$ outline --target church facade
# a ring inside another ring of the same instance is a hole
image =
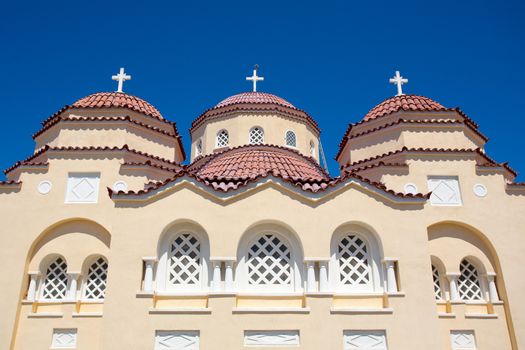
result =
[[[507,164],[492,159],[483,149],[487,139],[474,121],[458,108],[449,108],[424,96],[401,94],[401,77],[397,74],[399,93],[375,106],[359,121],[347,126],[336,159],[340,165],[339,176],[331,176],[322,165],[319,125],[309,114],[279,96],[254,91],[258,77],[254,71],[254,90],[228,97],[196,118],[190,127],[191,150],[184,150],[178,128],[146,100],[121,92],[125,75],[121,70],[118,92],[94,93],[60,109],[42,123],[42,128],[34,134],[35,152],[6,170],[7,181],[0,182],[2,281],[0,285],[0,349],[16,350],[71,349],[87,350],[260,349],[454,349],[525,349],[525,307],[522,302],[525,285],[522,268],[525,263],[525,184],[515,182],[516,172]]]

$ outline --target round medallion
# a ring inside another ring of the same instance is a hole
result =
[[[50,192],[52,188],[52,184],[50,181],[46,180],[42,181],[38,184],[37,189],[39,193],[44,195],[49,193]]]
[[[404,190],[405,194],[416,194],[418,193],[418,189],[416,185],[411,183],[407,183],[404,187]]]
[[[114,191],[117,192],[121,191],[126,192],[128,188],[127,183],[123,181],[118,181],[114,183],[113,188]]]
[[[475,184],[473,188],[473,191],[476,196],[481,197],[485,197],[487,194],[487,188],[482,184]]]

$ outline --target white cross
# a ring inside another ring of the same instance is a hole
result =
[[[265,77],[261,77],[257,76],[258,65],[256,64],[253,71],[253,75],[250,77],[246,77],[246,80],[249,81],[253,81],[253,92],[256,92],[257,84],[258,81],[263,81]]]
[[[112,76],[112,80],[118,81],[118,87],[117,92],[123,92],[123,85],[124,81],[131,80],[131,76],[130,75],[126,75],[124,71],[124,68],[120,68],[119,74],[115,75]]]
[[[390,78],[389,82],[397,85],[397,96],[399,96],[404,95],[402,91],[402,85],[408,83],[408,79],[404,78],[401,76],[399,71],[396,71],[396,73],[394,77],[392,78]]]

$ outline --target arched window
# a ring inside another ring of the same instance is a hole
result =
[[[216,138],[216,147],[219,148],[225,147],[228,146],[229,142],[229,136],[228,131],[223,129],[218,132]]]
[[[337,258],[339,269],[339,280],[341,285],[350,287],[353,289],[370,289],[372,285],[371,264],[369,249],[366,242],[359,235],[349,234],[342,238],[339,242],[337,250]]]
[[[196,156],[198,156],[202,154],[202,141],[200,140],[198,140],[196,144],[195,149]]]
[[[202,275],[201,245],[198,239],[192,233],[186,232],[178,235],[171,242],[168,253],[166,285],[167,289],[177,289],[187,287],[200,287]]]
[[[48,300],[61,300],[66,297],[68,282],[67,268],[67,264],[63,258],[59,257],[57,259],[50,263],[47,269],[43,286],[42,293],[42,298]]]
[[[315,158],[315,145],[313,141],[310,141],[310,153],[311,157]]]
[[[292,131],[290,130],[286,132],[285,137],[285,144],[288,146],[293,147],[297,147],[297,145],[296,134]]]
[[[275,285],[279,286],[292,284],[291,252],[289,246],[275,234],[268,233],[261,236],[253,242],[248,251],[247,263],[248,271],[248,285]]]
[[[264,131],[262,128],[258,127],[254,127],[250,130],[249,135],[249,143],[252,144],[260,144],[264,143]]]
[[[107,277],[108,263],[104,258],[100,257],[94,262],[90,265],[88,272],[85,282],[84,291],[84,298],[91,300],[102,300],[105,298],[105,294]]]
[[[442,300],[443,298],[443,293],[441,285],[440,274],[438,268],[433,264],[431,265],[432,269],[432,274],[433,280],[434,292],[436,300]]]
[[[471,262],[466,259],[463,259],[460,264],[459,289],[460,298],[467,301],[470,300],[482,300],[482,294],[478,272],[475,266]]]

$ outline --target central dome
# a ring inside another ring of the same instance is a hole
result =
[[[364,118],[365,121],[377,118],[399,111],[443,111],[448,109],[432,99],[423,96],[415,95],[399,95],[388,99],[387,99],[376,106],[368,112]]]
[[[218,103],[214,108],[218,108],[238,104],[275,104],[295,109],[296,107],[289,102],[282,98],[275,95],[269,93],[257,92],[245,92],[238,94],[234,95],[227,98]]]

